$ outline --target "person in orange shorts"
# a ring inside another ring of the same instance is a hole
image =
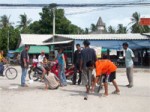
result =
[[[113,92],[111,93],[114,94],[118,94],[119,96],[120,92],[120,91],[117,84],[115,80],[116,78],[116,70],[117,68],[114,63],[107,59],[100,59],[102,60],[97,60],[96,63],[92,62],[93,61],[89,61],[87,64],[88,67],[93,68],[94,68],[94,64],[96,67],[96,80],[98,80],[101,76],[102,78],[102,80],[104,84],[104,90],[105,88],[104,96],[108,96],[108,82],[112,82],[116,90]],[[96,84],[96,81],[95,82]]]

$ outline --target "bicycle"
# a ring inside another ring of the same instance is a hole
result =
[[[18,75],[18,73],[16,69],[13,67],[9,65],[11,64],[5,64],[4,67],[4,71],[5,71],[4,75],[10,80],[14,80]]]

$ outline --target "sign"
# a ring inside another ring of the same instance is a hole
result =
[[[101,55],[102,47],[91,46],[91,48],[93,48],[95,50],[97,58],[101,58]]]
[[[146,26],[150,25],[150,18],[140,18],[140,25]]]

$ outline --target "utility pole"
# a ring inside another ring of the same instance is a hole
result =
[[[53,42],[54,42],[55,30],[55,7],[53,7]]]
[[[53,3],[51,5],[50,3],[50,8],[52,8],[53,14],[53,41],[54,43],[55,33],[55,11],[57,4]]]
[[[9,28],[8,30],[8,35],[7,39],[8,37],[7,42],[7,51],[9,51]]]

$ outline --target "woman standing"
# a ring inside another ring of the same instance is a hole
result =
[[[58,67],[59,69],[58,70],[61,83],[61,86],[67,86],[67,83],[65,73],[66,64],[63,52],[63,50],[61,47],[58,52],[57,58],[58,62]]]

